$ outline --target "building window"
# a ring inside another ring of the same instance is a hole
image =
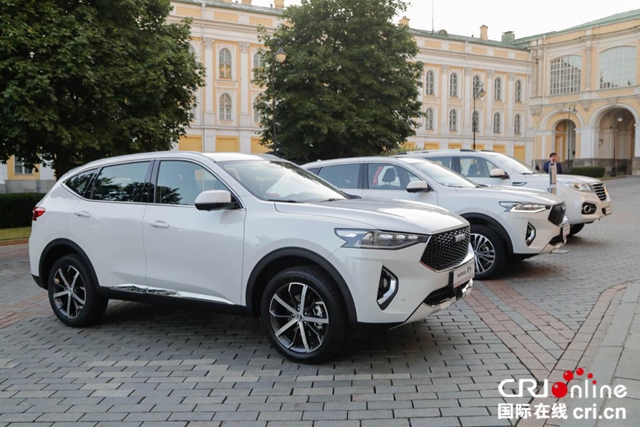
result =
[[[23,159],[21,158],[17,158],[17,156],[14,160],[14,174],[17,175],[29,175],[33,173],[33,170],[26,167]]]
[[[451,110],[449,114],[449,130],[452,131],[457,131],[458,127],[457,126],[457,111],[455,110]]]
[[[517,80],[515,84],[515,102],[522,102],[522,82],[521,80]]]
[[[428,71],[426,74],[426,84],[425,88],[427,96],[428,95],[434,95],[435,78],[434,73],[433,71]]]
[[[253,107],[254,123],[254,124],[259,125],[261,122],[261,113],[258,108],[259,103],[259,99],[257,96],[254,101]]]
[[[581,81],[581,57],[577,55],[569,55],[551,60],[550,78],[550,94],[553,95],[575,93],[580,91]]]
[[[433,130],[433,109],[428,107],[425,113],[426,125],[426,130]]]
[[[452,73],[450,76],[450,92],[449,96],[452,97],[457,97],[458,95],[458,77],[456,73]]]
[[[520,135],[522,133],[521,130],[521,116],[518,114],[516,114],[514,120],[514,132],[516,135]]]
[[[501,133],[501,118],[499,113],[495,113],[493,119],[493,130],[495,134],[497,134]]]
[[[220,98],[220,117],[219,115],[221,121],[232,121],[232,104],[231,97],[227,94],[223,94]]]
[[[253,57],[253,68],[256,69],[260,69],[264,67],[263,59],[261,54],[260,52],[256,52]]]
[[[231,52],[225,48],[220,50],[219,55],[219,77],[222,78],[228,79],[232,78],[232,65]]]
[[[502,81],[499,77],[494,80],[494,100],[498,101],[502,100]]]
[[[632,86],[635,86],[636,64],[636,47],[623,46],[609,49],[600,53],[599,62],[599,73],[600,89],[605,89]]]
[[[472,132],[479,132],[479,126],[478,128],[479,120],[479,115],[477,111],[474,111],[472,115]]]

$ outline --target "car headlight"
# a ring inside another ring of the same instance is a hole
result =
[[[587,192],[593,192],[592,188],[589,184],[576,182],[571,182],[569,183],[565,183],[565,184],[578,191]]]
[[[547,209],[546,205],[533,203],[521,202],[500,202],[500,205],[507,209],[507,211],[511,212],[520,213],[538,213]]]
[[[336,229],[335,234],[346,242],[342,247],[368,249],[387,249],[392,250],[406,248],[421,243],[426,243],[429,237],[424,235],[396,232],[388,232],[376,230],[348,229]]]

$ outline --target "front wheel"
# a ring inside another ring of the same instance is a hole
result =
[[[570,231],[569,236],[573,236],[580,232],[584,227],[586,225],[583,223],[579,224],[574,224],[570,226]]]
[[[481,280],[488,279],[497,275],[502,271],[506,257],[506,253],[505,244],[496,232],[486,226],[471,224],[471,230],[470,241],[475,254],[475,278]]]
[[[287,269],[274,276],[268,284],[262,297],[261,306],[262,325],[276,350],[291,361],[305,363],[320,363],[335,357],[349,336],[349,326],[344,302],[336,285],[322,269],[312,266],[301,266]]]

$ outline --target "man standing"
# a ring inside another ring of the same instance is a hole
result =
[[[560,163],[558,163],[558,157],[556,152],[552,152],[549,157],[550,157],[550,159],[544,163],[543,170],[547,173],[549,173],[549,166],[551,162],[556,163],[556,169],[558,174],[562,174],[562,168]]]

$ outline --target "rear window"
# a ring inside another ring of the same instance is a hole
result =
[[[133,163],[104,167],[94,182],[93,194],[91,198],[94,200],[124,202],[142,202],[146,203],[148,200],[148,186],[146,182],[146,178],[149,166],[149,162],[141,162],[137,163]]]
[[[82,197],[87,197],[88,190],[90,190],[89,185],[96,173],[96,168],[91,170],[82,172],[68,179],[65,183],[66,187],[72,191],[76,194]]]

